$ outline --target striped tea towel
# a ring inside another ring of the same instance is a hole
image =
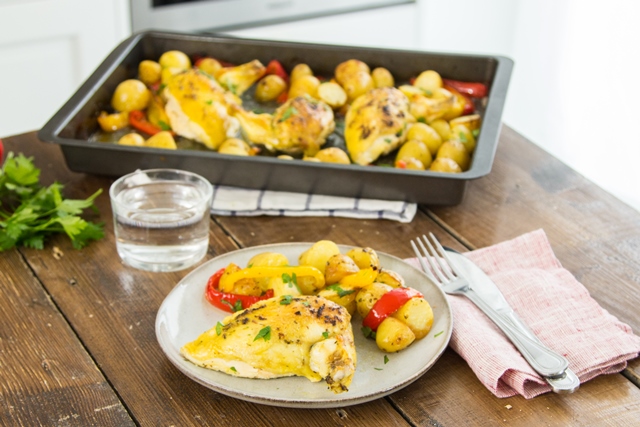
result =
[[[365,219],[386,219],[406,223],[411,222],[417,211],[417,204],[398,201],[392,201],[343,197],[248,189],[233,187],[214,185],[214,191],[211,211],[212,215],[233,216],[257,216],[261,215],[278,216],[329,216]]]
[[[640,337],[636,336],[628,325],[621,322],[603,308],[590,296],[588,291],[568,270],[564,269],[555,255],[544,231],[537,230],[511,240],[463,254],[478,266],[493,280],[516,313],[546,346],[566,357],[571,368],[583,383],[599,375],[617,373],[627,367],[627,361],[638,357],[640,350]],[[464,358],[482,383],[497,397],[508,397],[519,394],[528,399],[552,390],[550,386],[535,372],[509,340],[474,304],[463,296],[447,295],[453,311],[454,327],[450,347]],[[419,268],[416,258],[406,260]]]

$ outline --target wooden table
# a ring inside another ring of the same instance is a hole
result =
[[[154,321],[161,302],[178,281],[191,270],[157,275],[123,266],[116,253],[108,194],[112,179],[70,172],[65,165],[58,146],[39,142],[34,132],[5,139],[6,150],[33,156],[46,184],[56,180],[64,184],[67,197],[84,198],[101,187],[106,191],[96,200],[100,213],[93,218],[106,223],[106,238],[78,251],[64,238],[53,238],[43,250],[15,249],[0,253],[0,424],[33,426],[144,425],[324,426],[339,425],[375,426],[546,425],[640,425],[640,359],[636,359],[620,374],[601,376],[582,385],[577,393],[569,395],[546,394],[530,400],[519,397],[498,399],[482,386],[463,359],[450,349],[421,379],[392,395],[365,404],[337,409],[290,409],[259,405],[226,397],[191,381],[170,364],[155,339]],[[640,214],[588,181],[510,129],[504,127],[492,174],[470,184],[464,203],[453,207],[422,207],[411,224],[332,218],[213,217],[211,225],[208,259],[238,248],[276,242],[313,241],[326,238],[339,243],[367,246],[402,257],[412,256],[408,241],[420,233],[433,231],[445,244],[463,251],[494,244],[538,228],[544,228],[561,263],[581,281],[604,308],[640,332]]]

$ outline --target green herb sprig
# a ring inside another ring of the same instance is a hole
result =
[[[104,238],[103,223],[98,224],[84,220],[80,216],[85,209],[90,208],[97,210],[93,203],[97,196],[101,194],[102,188],[85,200],[64,199],[62,195],[63,185],[56,182],[47,187],[42,187],[39,182],[40,170],[33,164],[32,159],[20,154],[16,156],[10,151],[0,171],[0,252],[18,246],[23,246],[42,250],[46,238],[53,234],[64,233],[70,238],[74,247],[79,249],[85,246],[92,240]]]

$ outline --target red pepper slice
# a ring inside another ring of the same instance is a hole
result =
[[[382,296],[374,305],[363,321],[363,326],[367,327],[374,331],[376,331],[379,326],[387,317],[391,315],[404,305],[408,301],[413,298],[421,298],[422,294],[416,290],[411,288],[402,288],[395,288]]]
[[[269,62],[266,68],[266,74],[272,74],[276,75],[280,77],[287,82],[289,81],[289,77],[287,73],[282,65],[279,61],[274,59]]]
[[[468,95],[475,98],[481,98],[487,96],[487,87],[485,84],[472,82],[466,82],[454,80],[447,79],[443,79],[443,84],[450,86],[454,88],[461,93]]]
[[[131,126],[140,131],[150,135],[154,135],[162,131],[162,129],[149,122],[144,111],[137,110],[129,112],[129,122]]]
[[[3,144],[1,138],[0,140],[0,166],[2,165],[3,161],[3,155],[4,149]]]
[[[252,296],[229,293],[223,292],[218,289],[220,280],[225,271],[226,267],[223,267],[214,273],[208,280],[205,293],[206,298],[211,304],[220,309],[229,312],[234,312],[239,300],[241,307],[238,308],[244,309],[249,307],[259,301],[273,297],[273,290],[269,289],[264,295],[258,296]]]
[[[457,97],[464,99],[464,107],[461,115],[469,115],[475,112],[475,107],[471,98],[467,95],[457,90],[453,87],[446,84],[445,83],[444,88],[452,93]]]
[[[277,97],[276,102],[279,104],[284,104],[288,99],[288,92],[285,90]]]

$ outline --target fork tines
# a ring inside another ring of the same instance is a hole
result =
[[[433,233],[429,233],[430,239],[423,235],[422,239],[416,238],[421,250],[420,251],[412,239],[411,244],[423,270],[435,283],[446,283],[456,279],[455,271],[444,249]],[[434,272],[437,277],[434,276]]]

